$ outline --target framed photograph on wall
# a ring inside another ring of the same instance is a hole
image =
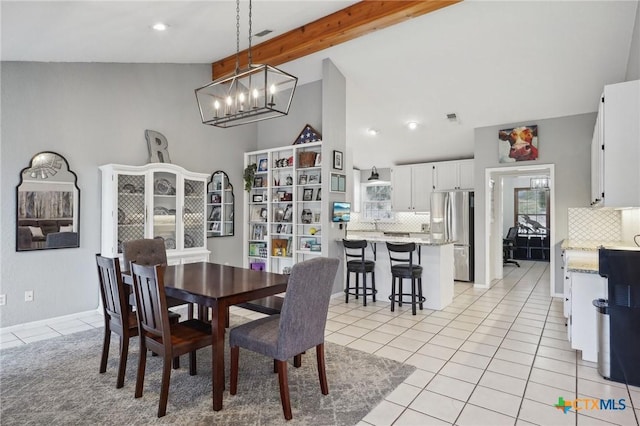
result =
[[[334,173],[331,173],[330,190],[332,192],[346,192],[346,175]]]
[[[343,170],[343,153],[340,151],[334,150],[333,153],[333,168],[339,170]]]

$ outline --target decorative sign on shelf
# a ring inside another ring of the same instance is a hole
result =
[[[294,145],[320,141],[322,140],[322,135],[307,123],[304,128],[293,143]]]

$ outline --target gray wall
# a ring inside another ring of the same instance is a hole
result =
[[[257,149],[265,149],[282,147],[288,145],[292,145],[306,124],[310,125],[322,135],[322,81],[318,81],[307,84],[298,86],[295,91],[291,107],[288,115],[274,120],[267,120],[258,123]]]
[[[537,124],[539,131],[539,160],[523,162],[519,165],[555,164],[555,212],[551,212],[555,216],[556,254],[556,271],[552,271],[556,277],[556,291],[561,288],[563,282],[560,269],[560,246],[562,239],[567,238],[567,207],[589,207],[590,195],[590,148],[596,116],[596,112],[572,116],[539,120],[533,119],[518,123],[512,123],[475,129],[475,193],[476,197],[475,240],[478,244],[475,255],[476,275],[476,283],[484,285],[486,255],[484,248],[484,242],[488,236],[485,227],[485,168],[508,167],[512,164],[499,164],[498,159],[498,130],[506,128],[510,128],[522,125]]]
[[[0,292],[7,295],[7,305],[0,308],[0,323],[2,327],[95,309],[98,304],[98,287],[94,256],[100,249],[101,195],[99,165],[110,163],[144,165],[148,158],[144,129],[156,130],[168,137],[171,162],[193,171],[207,173],[220,169],[227,171],[237,196],[236,236],[208,240],[214,261],[242,264],[242,218],[241,213],[243,152],[256,149],[256,125],[227,129],[219,129],[201,124],[193,90],[210,81],[210,65],[64,63],[31,63],[3,62],[1,66],[1,91],[0,200],[0,227],[3,237],[0,246]],[[15,187],[18,183],[20,170],[28,165],[32,155],[45,150],[55,151],[66,157],[72,170],[76,172],[80,191],[80,248],[15,253]],[[24,303],[24,290],[34,290],[34,302]]]
[[[630,81],[640,79],[640,2],[636,6],[636,15],[630,50],[626,73],[625,81]]]

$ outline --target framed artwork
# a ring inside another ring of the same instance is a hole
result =
[[[316,201],[321,201],[321,188],[318,188],[317,190],[316,197]]]
[[[264,221],[268,220],[267,219],[267,208],[261,208],[260,211],[260,218]]]
[[[267,157],[259,160],[258,167],[257,171],[267,171],[268,167]]]
[[[261,177],[255,177],[254,180],[254,187],[262,187],[263,185],[263,178]]]
[[[312,175],[310,175],[308,181],[309,184],[316,184],[320,183],[319,180],[319,178],[320,176],[316,174]]]
[[[316,238],[310,237],[300,237],[300,244],[299,248],[300,250],[304,250],[311,251],[311,246],[317,244]]]
[[[333,192],[346,192],[346,175],[333,173],[331,175],[330,191]]]
[[[316,167],[320,167],[321,165],[321,153],[317,153],[316,157],[315,158],[315,162],[314,166]]]
[[[335,150],[333,152],[333,168],[339,170],[343,170],[343,153],[339,151]]]
[[[499,130],[498,134],[499,160],[500,163],[508,163],[512,162],[536,160],[539,156],[538,147],[538,125],[528,125],[519,127]]]
[[[312,201],[313,197],[313,189],[311,188],[305,188],[303,194],[303,201]]]
[[[284,215],[283,220],[286,222],[291,222],[292,220],[293,210],[293,206],[290,204],[288,204],[284,212]]]
[[[307,175],[305,174],[301,174],[299,177],[299,181],[298,183],[299,185],[303,185],[307,184]]]
[[[263,195],[254,194],[252,197],[252,202],[256,203],[260,203],[263,202]]]

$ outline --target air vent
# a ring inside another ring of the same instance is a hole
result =
[[[449,113],[445,115],[449,121],[457,121],[457,115],[454,113]]]
[[[254,35],[257,37],[263,37],[269,34],[274,31],[267,29],[264,30],[259,32]]]

